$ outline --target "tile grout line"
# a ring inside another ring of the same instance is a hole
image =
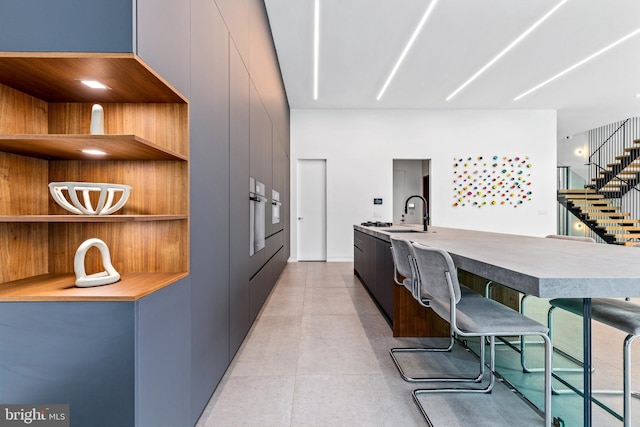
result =
[[[301,314],[299,320],[299,327],[298,342],[297,357],[293,381],[294,381],[293,386],[291,401],[290,419],[289,426],[293,427],[293,416],[295,408],[295,401],[297,384],[298,374],[298,369],[300,361],[302,334],[303,321],[304,315],[304,310],[306,298],[307,288],[307,284],[308,266],[305,266],[304,284],[303,289],[302,301]]]

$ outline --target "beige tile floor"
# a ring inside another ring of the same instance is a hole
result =
[[[325,426],[348,427],[399,426],[406,427],[427,425],[411,399],[412,385],[401,380],[388,354],[390,348],[420,344],[418,339],[394,338],[389,327],[367,293],[353,273],[353,263],[290,263],[286,267],[273,291],[198,422],[197,427],[254,427]],[[421,397],[434,426],[530,426],[543,425],[542,418],[503,384],[498,383],[492,394],[432,394]],[[473,373],[477,366],[476,359],[457,345],[454,353],[432,354],[420,363],[422,368]],[[613,363],[611,353],[619,354],[618,337],[606,332],[609,357],[599,352],[594,359],[600,363]],[[594,426],[622,425],[614,419],[595,410]],[[606,377],[620,378],[619,367],[614,367]]]

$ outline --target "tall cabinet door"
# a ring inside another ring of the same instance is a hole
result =
[[[249,208],[249,168],[250,144],[249,125],[250,103],[250,85],[248,73],[233,40],[230,40],[230,60],[229,64],[230,92],[230,186],[230,256],[230,348],[231,358],[236,353],[251,325],[250,311],[249,276]]]
[[[229,297],[229,231],[230,215],[228,203],[229,199],[229,64],[229,35],[223,20],[213,2],[206,0],[193,0],[191,4],[191,80],[192,96],[190,100],[191,176],[190,232],[191,260],[190,270],[192,291],[191,311],[192,317],[192,373],[191,384],[192,420],[194,425],[229,363]]]

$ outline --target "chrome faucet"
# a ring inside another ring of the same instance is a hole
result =
[[[427,202],[425,198],[419,195],[413,195],[408,198],[407,198],[405,202],[404,213],[407,214],[408,212],[408,202],[413,198],[417,198],[421,199],[424,205],[423,227],[423,230],[426,231],[428,230],[428,219],[429,217],[427,209]]]

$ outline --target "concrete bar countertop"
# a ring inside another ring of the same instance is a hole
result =
[[[384,228],[355,225],[354,229],[386,241],[393,236],[445,250],[450,253],[458,268],[534,296],[551,298],[560,297],[585,298],[592,297],[640,297],[640,248],[603,244],[594,244],[556,239],[438,227],[430,227],[425,233],[420,225],[396,225]]]

